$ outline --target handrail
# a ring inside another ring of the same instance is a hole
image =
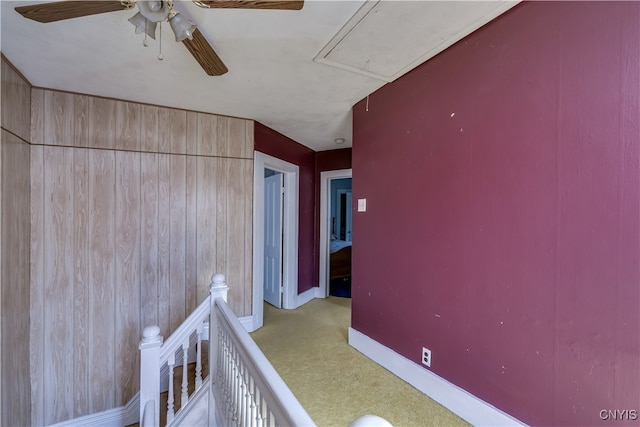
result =
[[[160,364],[166,363],[171,353],[176,351],[191,335],[202,322],[209,318],[210,312],[210,295],[209,295],[170,336],[163,344],[160,353]]]
[[[222,298],[214,298],[215,309],[212,318],[213,323],[214,317],[218,327],[229,331],[226,337],[232,341],[234,351],[238,353],[238,359],[243,361],[251,379],[259,391],[261,397],[265,402],[269,411],[274,415],[276,425],[291,426],[311,426],[315,425],[311,418],[259,348],[238,320],[234,314]],[[221,380],[218,376],[212,376],[214,389]],[[218,370],[220,366],[221,360],[218,360]]]

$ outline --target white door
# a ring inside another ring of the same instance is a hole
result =
[[[279,173],[265,178],[264,224],[264,300],[280,309],[282,305],[282,213],[283,191],[283,174]]]

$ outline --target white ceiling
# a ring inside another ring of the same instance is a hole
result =
[[[168,24],[162,27],[163,61],[157,61],[159,41],[149,40],[149,47],[143,47],[143,35],[134,33],[134,27],[127,21],[136,11],[121,11],[45,24],[27,20],[14,11],[15,6],[44,2],[2,0],[0,12],[1,26],[0,46],[3,53],[34,86],[102,96],[225,115],[254,119],[317,151],[350,146],[352,137],[351,107],[372,92],[418,65],[517,3],[513,1],[384,1],[335,1],[306,0],[301,11],[226,9],[201,9],[189,1],[175,1],[175,8],[194,22],[228,67],[229,73],[219,77],[208,77],[181,43],[176,43]],[[343,145],[336,145],[334,140],[339,137],[347,139]]]

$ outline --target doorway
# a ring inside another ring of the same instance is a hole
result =
[[[329,295],[330,288],[329,284],[330,278],[330,246],[332,230],[341,232],[342,224],[339,229],[332,227],[331,202],[331,181],[348,178],[352,178],[352,169],[337,170],[321,172],[320,183],[320,230],[319,253],[319,279],[320,295],[325,297]],[[346,224],[348,210],[349,214],[349,224],[351,216],[351,190],[347,192],[345,188],[343,205],[344,207],[344,237],[347,238],[347,229]],[[349,226],[348,235],[348,241],[351,241],[351,230]]]
[[[265,298],[265,220],[265,170],[272,170],[282,177],[282,226],[281,265],[274,267],[277,271],[281,271],[281,306],[286,309],[295,308],[298,286],[298,215],[299,167],[283,160],[255,151],[254,168],[253,267],[252,325],[248,329],[255,330],[263,326],[263,306]]]

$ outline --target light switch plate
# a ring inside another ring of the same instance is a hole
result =
[[[366,199],[358,199],[358,212],[366,212]]]

